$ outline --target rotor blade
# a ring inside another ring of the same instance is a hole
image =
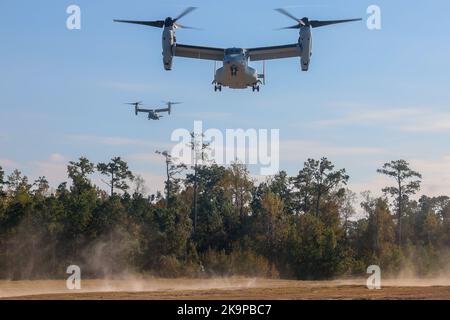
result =
[[[180,15],[173,20],[175,22],[180,19],[182,18],[196,9],[198,8],[195,7],[189,7],[183,11]]]
[[[197,30],[201,30],[201,29],[194,27],[187,26],[176,23],[174,23],[174,26],[179,29],[188,29]]]
[[[183,103],[181,102],[174,102],[166,101],[162,101],[163,103],[167,104],[178,105]]]
[[[338,20],[334,20],[322,21],[314,20],[310,21],[310,24],[312,28],[315,28],[329,25],[342,23],[358,21],[362,21],[362,19],[360,18],[358,19],[354,19]]]
[[[125,23],[143,25],[153,27],[162,28],[164,25],[164,21],[160,20],[154,21],[141,21],[123,20],[114,20],[114,22]]]
[[[299,24],[295,25],[292,25],[294,26],[279,28],[275,30],[279,30],[294,29],[300,29],[301,27],[301,25]]]
[[[274,9],[278,12],[296,21],[296,22],[301,23],[300,21],[302,21],[290,13],[286,10],[282,8],[277,8],[279,9]]]

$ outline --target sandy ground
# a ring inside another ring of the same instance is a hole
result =
[[[228,300],[240,300],[244,299],[253,300],[280,299],[286,300],[311,299],[439,299],[450,300],[450,279],[437,279],[419,280],[415,279],[391,280],[382,281],[382,290],[368,290],[365,285],[365,279],[361,279],[326,281],[300,281],[238,278],[212,279],[138,279],[134,278],[125,280],[82,280],[82,290],[76,291],[67,290],[65,281],[48,280],[40,281],[0,281],[0,299],[26,299],[47,300],[51,299],[90,300],[100,300],[104,299],[113,300],[161,300],[165,299],[174,300],[180,299],[195,300],[221,299]]]

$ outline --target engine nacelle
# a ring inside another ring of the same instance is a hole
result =
[[[301,26],[300,31],[299,43],[301,50],[301,65],[302,71],[308,71],[310,62],[310,59],[312,55],[312,34],[311,27],[309,26]]]
[[[162,36],[162,45],[163,53],[162,51],[163,58],[163,62],[165,70],[169,70],[168,71],[172,69],[173,59],[173,49],[176,43],[176,40],[175,31],[173,27],[165,27]]]

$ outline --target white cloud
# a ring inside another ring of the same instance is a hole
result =
[[[31,182],[43,175],[48,180],[51,187],[56,188],[61,183],[68,180],[67,173],[67,166],[69,159],[65,156],[58,153],[55,153],[50,155],[47,159],[38,161],[33,161],[23,165],[9,160],[0,159],[0,164],[5,167],[18,168],[25,168],[29,172],[28,176]],[[148,194],[154,194],[158,191],[164,192],[164,184],[165,178],[163,175],[152,172],[144,171],[136,171],[132,170],[134,174],[142,176],[145,181],[146,190]],[[108,187],[103,183],[101,174],[96,173],[91,177],[94,184],[95,184],[100,188],[109,191]],[[143,154],[141,155],[136,155],[137,158],[141,156],[143,161],[146,156],[147,155]],[[130,183],[131,190],[133,190],[133,183]]]
[[[374,155],[385,154],[386,152],[383,148],[373,147],[345,146],[329,146],[317,141],[307,140],[285,140],[280,143],[280,161],[304,161],[308,158],[320,158],[324,156],[357,156]]]
[[[421,116],[414,119],[411,119],[410,123],[405,124],[400,127],[401,131],[412,132],[441,132],[450,131],[450,113],[436,113],[434,114],[425,114]]]
[[[0,159],[0,166],[2,166],[5,170],[5,168],[10,169],[17,169],[21,168],[21,164],[13,160],[7,159]]]
[[[378,196],[382,196],[382,189],[388,186],[392,185],[393,182],[386,176],[380,174],[376,174],[378,175],[373,175],[361,181],[352,181],[350,177],[350,179],[348,187],[354,192],[359,194],[365,191],[370,191],[373,195]]]
[[[170,144],[165,143],[151,142],[145,140],[139,139],[135,139],[119,137],[110,137],[87,135],[69,135],[68,139],[78,143],[89,144],[95,144],[111,146],[137,146],[152,147],[156,147],[163,148],[170,147]]]
[[[208,120],[213,120],[220,119],[229,118],[233,115],[231,113],[223,112],[195,112],[193,113],[180,113],[179,115],[183,117],[193,118],[197,119]]]
[[[257,186],[258,185],[262,183],[270,181],[270,180],[272,176],[262,175],[251,174],[251,178]]]
[[[150,91],[154,91],[158,90],[158,86],[157,88],[154,84],[146,83],[136,83],[116,82],[111,82],[103,84],[105,87],[120,91],[130,92],[137,93],[147,93]]]
[[[417,171],[421,173],[423,177],[422,188],[422,193],[431,196],[437,196],[445,194],[450,196],[450,156],[445,156],[440,159],[431,160],[419,159],[414,159],[409,161],[412,168]]]
[[[450,156],[446,156],[439,159],[415,159],[408,161],[410,165],[410,168],[422,174],[422,180],[421,189],[419,195],[435,196],[446,195],[450,196]],[[381,191],[384,187],[394,185],[394,181],[383,175],[378,174],[361,181],[352,181],[351,179],[349,185],[352,190],[357,193],[369,190],[375,195],[382,195]]]
[[[142,162],[151,163],[161,163],[163,159],[162,156],[155,153],[137,153],[139,154],[135,154],[127,155],[125,158],[130,161]]]
[[[429,108],[392,108],[392,109],[372,107],[366,107],[362,108],[351,108],[352,111],[339,118],[320,120],[313,124],[323,126],[343,126],[354,125],[389,124],[399,131],[410,132],[443,132],[450,131],[450,113],[446,112],[436,111]]]
[[[58,153],[53,153],[55,154],[51,154],[49,158],[45,160],[39,161],[30,162],[29,164],[31,172],[30,178],[35,179],[41,176],[45,176],[49,182],[52,187],[56,187],[62,182],[67,181],[67,164],[69,160],[64,156]]]
[[[317,121],[316,124],[324,126],[346,125],[357,124],[364,124],[376,122],[394,122],[401,121],[406,118],[420,116],[426,113],[427,109],[409,108],[379,109],[380,108],[371,108],[369,109],[355,109],[350,113],[341,118],[324,120]]]
[[[143,172],[135,172],[135,174],[142,176],[145,181],[146,190],[148,194],[156,194],[157,191],[164,192],[165,184],[165,177],[161,175],[151,172],[147,172],[141,171]]]
[[[55,153],[50,156],[50,161],[55,162],[62,162],[68,160],[64,156],[58,153]]]

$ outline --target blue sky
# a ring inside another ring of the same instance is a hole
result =
[[[47,175],[53,184],[66,179],[65,166],[68,161],[83,155],[98,163],[117,155],[129,160],[131,168],[144,176],[151,192],[162,185],[163,164],[154,154],[155,150],[167,148],[173,130],[179,128],[192,129],[194,120],[203,120],[205,128],[281,129],[281,167],[294,175],[308,157],[328,156],[339,167],[346,167],[351,176],[351,187],[357,191],[369,189],[377,192],[386,182],[374,172],[386,161],[404,158],[424,174],[424,192],[432,194],[450,194],[450,66],[450,21],[447,16],[450,9],[450,2],[442,0],[414,3],[405,0],[241,1],[121,1],[101,0],[43,1],[1,0],[0,5],[0,36],[2,40],[0,66],[0,164],[9,172],[16,167],[32,177]],[[260,92],[224,90],[220,95],[212,89],[213,63],[207,61],[175,59],[173,72],[164,72],[161,60],[160,29],[112,23],[113,18],[153,20],[176,15],[190,4],[200,8],[181,22],[198,27],[203,31],[181,30],[177,33],[178,43],[226,47],[236,46],[249,47],[295,43],[298,37],[296,30],[274,31],[279,27],[291,25],[292,21],[274,11],[278,7],[285,7],[297,16],[324,19],[367,17],[366,8],[373,3],[381,7],[383,30],[369,31],[364,22],[315,29],[313,59],[308,73],[301,72],[297,58],[267,62],[267,84]],[[153,105],[169,99],[183,101],[171,117],[158,122],[147,122],[144,116],[136,118],[123,102],[141,100]],[[77,31],[66,30],[66,8],[72,4],[80,5],[82,14],[82,29]]]

